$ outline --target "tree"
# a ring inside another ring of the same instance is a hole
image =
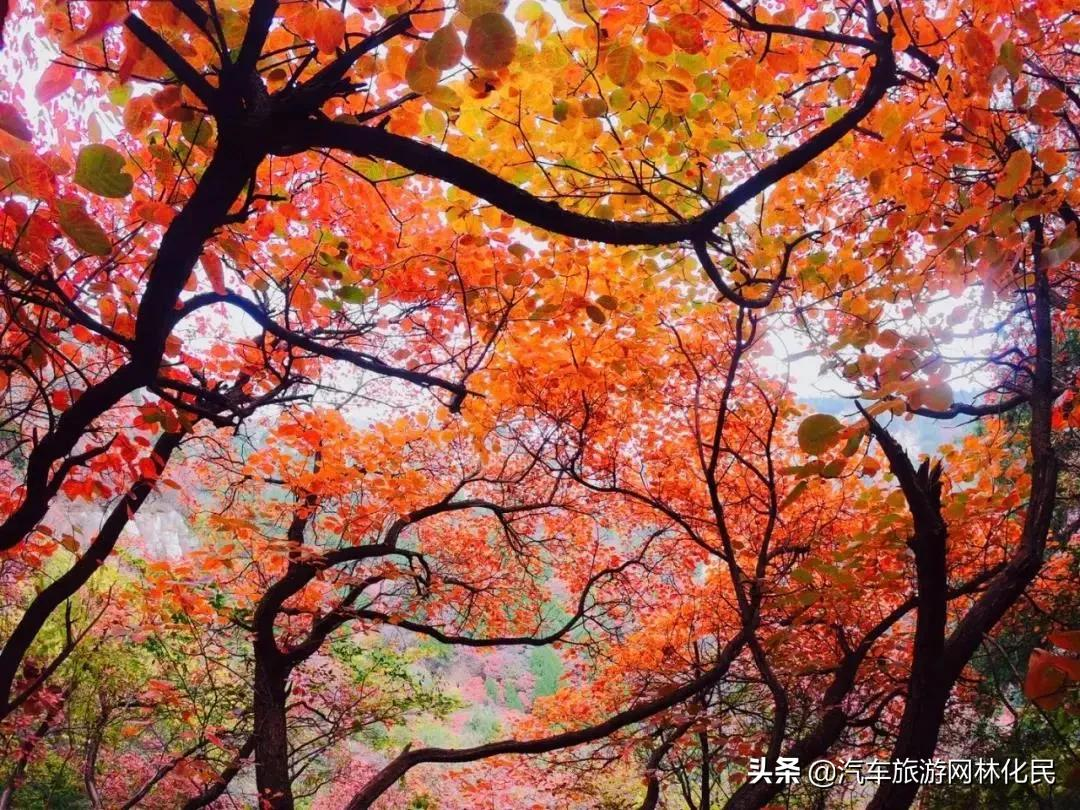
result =
[[[353,785],[348,807],[369,807],[418,765],[479,763],[506,755],[643,763],[647,808],[676,783],[690,806],[763,807],[784,787],[725,773],[751,753],[807,759],[853,752],[923,760],[932,756],[978,650],[1023,597],[1061,587],[1049,576],[1073,542],[1073,515],[1057,520],[1061,435],[1073,421],[1074,376],[1060,354],[1076,313],[1077,20],[1065,3],[752,4],[538,2],[433,4],[254,0],[242,9],[190,1],[73,4],[41,0],[5,22],[6,61],[25,77],[36,71],[30,26],[58,52],[34,87],[47,123],[16,88],[0,101],[3,449],[0,705],[5,731],[82,724],[85,793],[98,805],[97,768],[111,718],[142,705],[117,705],[103,683],[91,710],[72,686],[82,650],[115,630],[75,604],[105,576],[161,576],[183,612],[199,611],[184,657],[200,658],[211,642],[239,666],[229,699],[251,716],[218,745],[184,719],[145,718],[159,743],[137,802],[200,760],[191,802],[214,802],[253,755],[261,804],[289,809],[311,747],[342,745],[374,704],[290,707],[288,697],[344,634],[387,627],[461,647],[565,645],[571,690],[540,701],[510,737],[474,745],[406,747]],[[196,515],[205,548],[165,565],[117,556],[116,547],[145,506],[171,487]],[[804,412],[769,356],[780,337],[799,334],[853,401],[846,418]],[[961,417],[986,426],[930,459],[912,461],[889,420]],[[919,785],[885,783],[866,801],[875,809],[909,807]],[[105,516],[82,536],[63,530],[57,513],[88,503]],[[212,581],[189,581],[196,560]]]

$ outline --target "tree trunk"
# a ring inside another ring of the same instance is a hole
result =
[[[1030,396],[1031,420],[1029,430],[1032,484],[1020,544],[1006,567],[960,621],[946,642],[938,643],[938,624],[944,632],[944,599],[936,600],[937,589],[945,590],[943,559],[925,556],[928,549],[938,550],[931,544],[914,546],[919,577],[920,623],[929,604],[935,611],[925,620],[933,625],[932,646],[920,646],[922,625],[917,626],[914,665],[904,714],[891,760],[930,758],[934,753],[950,692],[982,639],[1018,599],[1040,570],[1056,499],[1058,462],[1052,445],[1051,410],[1053,399],[1053,356],[1054,348],[1049,279],[1042,255],[1044,238],[1042,220],[1035,216],[1027,222],[1033,234],[1032,263],[1035,278],[1031,306],[1035,347],[1035,359]],[[905,810],[915,801],[920,785],[883,783],[868,806],[868,810]],[[920,517],[915,503],[908,497],[918,532]],[[882,441],[887,455],[891,449]],[[933,603],[928,602],[927,596],[936,597]]]
[[[289,769],[289,752],[286,722],[286,695],[289,670],[277,655],[262,655],[257,644],[254,683],[254,728],[256,783],[260,799],[259,810],[293,810],[294,806]]]

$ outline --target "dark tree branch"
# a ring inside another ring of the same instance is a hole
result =
[[[509,739],[475,747],[458,749],[428,748],[404,751],[380,771],[348,804],[346,810],[366,810],[372,806],[373,802],[411,769],[423,763],[466,763],[506,754],[540,754],[597,741],[683,702],[714,686],[722,680],[733,661],[746,644],[747,633],[742,629],[719,653],[715,664],[703,674],[681,686],[616,714],[603,722],[576,730],[530,740]]]
[[[219,97],[218,93],[197,70],[173,49],[161,36],[137,16],[129,15],[125,20],[125,25],[137,39],[159,58],[177,78],[180,82],[195,94],[208,111],[216,114],[220,112]]]
[[[255,742],[254,735],[249,735],[236,754],[215,780],[208,785],[197,795],[188,800],[183,806],[183,810],[198,810],[213,803],[223,795],[231,782],[240,771],[254,750]]]
[[[215,303],[225,303],[243,311],[269,333],[291,345],[317,355],[350,363],[359,368],[377,373],[383,376],[404,380],[423,387],[442,389],[452,394],[451,411],[457,412],[468,393],[466,386],[424,372],[394,367],[374,356],[340,346],[329,345],[299,333],[291,331],[280,325],[255,303],[236,294],[205,293],[193,297],[186,302],[182,312],[187,314],[200,307]]]
[[[374,127],[327,121],[303,121],[283,129],[273,153],[291,153],[313,148],[339,149],[359,156],[385,159],[417,173],[449,183],[534,226],[564,236],[617,245],[664,245],[705,238],[734,212],[779,181],[803,168],[855,129],[897,81],[892,51],[886,46],[877,48],[870,78],[858,100],[839,120],[830,124],[732,190],[713,207],[695,217],[679,222],[614,222],[569,211],[533,195],[473,163],[432,146]]]

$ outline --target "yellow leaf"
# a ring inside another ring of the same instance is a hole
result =
[[[635,49],[630,46],[619,46],[608,52],[605,62],[607,75],[616,85],[626,86],[632,83],[642,70],[643,64]]]
[[[805,452],[812,455],[822,455],[838,441],[843,426],[837,418],[828,414],[814,414],[805,418],[798,428],[797,437],[800,448]]]
[[[1006,164],[1002,175],[997,184],[995,191],[998,196],[1006,198],[1014,196],[1030,177],[1032,166],[1032,160],[1030,155],[1026,150],[1020,149],[1013,153]]]

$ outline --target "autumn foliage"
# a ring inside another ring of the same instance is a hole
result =
[[[983,794],[898,782],[832,788],[746,779],[748,758],[923,760],[950,754],[1054,758],[1059,782],[1008,795],[1017,807],[1077,801],[1080,661],[1078,578],[1080,303],[1080,16],[1060,0],[790,2],[583,0],[370,1],[21,0],[1,5],[0,198],[0,808],[689,808],[982,806]]]

